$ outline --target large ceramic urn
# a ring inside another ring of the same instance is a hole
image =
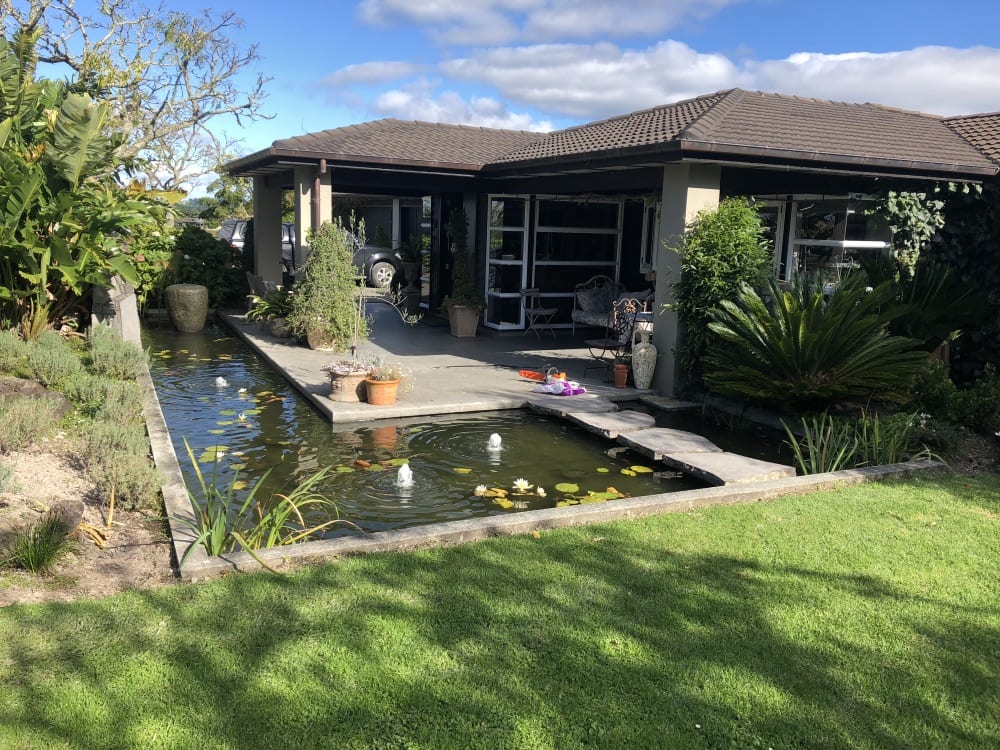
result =
[[[174,284],[167,287],[165,291],[166,303],[170,320],[177,331],[185,333],[192,333],[200,331],[204,326],[206,319],[208,307],[208,290],[205,286],[193,284]]]
[[[634,384],[637,389],[650,389],[656,364],[657,354],[657,349],[649,340],[649,332],[642,328],[638,328],[633,335],[632,352],[632,367]],[[639,336],[639,340],[637,342],[635,336]]]

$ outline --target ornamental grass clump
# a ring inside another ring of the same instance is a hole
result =
[[[819,411],[842,405],[865,406],[875,401],[905,403],[911,399],[915,373],[926,363],[927,355],[915,349],[919,341],[889,334],[888,324],[899,308],[893,305],[895,291],[891,283],[866,288],[863,274],[851,274],[826,298],[821,284],[815,279],[802,278],[789,290],[772,281],[766,301],[748,285],[743,285],[733,301],[723,301],[711,314],[710,330],[717,336],[705,358],[705,380],[715,393],[767,404],[794,413]]]
[[[70,542],[68,536],[70,529],[63,515],[57,512],[48,511],[37,521],[16,531],[4,557],[4,564],[24,569],[37,574],[46,574],[50,572],[60,556],[66,552]]]
[[[354,525],[339,517],[334,502],[317,491],[317,486],[326,479],[332,467],[325,467],[307,478],[288,493],[275,493],[268,499],[257,499],[270,474],[270,469],[260,477],[240,503],[236,494],[242,484],[236,471],[227,486],[220,485],[217,475],[221,454],[216,453],[211,477],[206,479],[190,446],[185,439],[185,446],[197,479],[197,487],[187,489],[194,513],[194,520],[182,517],[173,519],[190,528],[196,536],[182,558],[182,563],[200,544],[211,557],[238,550],[245,550],[264,567],[270,569],[254,552],[261,549],[292,544],[305,540],[337,524]],[[304,519],[308,515],[322,515],[327,520],[311,524]]]

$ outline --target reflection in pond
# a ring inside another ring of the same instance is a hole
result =
[[[697,485],[643,459],[565,423],[519,411],[374,421],[346,428],[332,427],[314,408],[240,340],[214,325],[197,334],[180,334],[164,328],[146,330],[143,337],[151,352],[151,371],[178,458],[189,482],[194,473],[184,446],[185,438],[205,474],[227,487],[239,471],[238,500],[270,469],[260,499],[289,489],[324,466],[335,467],[320,489],[335,501],[341,515],[367,532],[527,509],[546,508],[570,502],[599,502],[610,498],[689,489]],[[341,526],[329,532],[329,536],[359,533]],[[561,492],[557,487],[572,485],[576,492]]]

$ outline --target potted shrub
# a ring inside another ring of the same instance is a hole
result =
[[[400,363],[385,363],[381,362],[372,368],[365,380],[368,404],[377,405],[390,405],[395,403],[400,388],[408,392],[412,387],[410,370]]]
[[[478,325],[479,317],[483,307],[483,297],[475,281],[467,248],[468,240],[468,220],[463,208],[456,208],[450,214],[447,230],[451,240],[451,248],[453,255],[452,280],[452,293],[443,299],[442,308],[448,311],[451,334],[457,337],[475,337]]]
[[[297,335],[306,337],[311,347],[343,351],[367,337],[368,325],[362,309],[364,300],[359,298],[357,292],[358,273],[353,263],[354,247],[351,236],[339,219],[322,227],[310,235],[310,251],[297,283],[287,320],[291,331]]]
[[[287,322],[287,317],[291,311],[292,299],[290,292],[286,288],[279,287],[262,296],[250,295],[251,306],[246,315],[246,320],[267,323],[270,332],[274,337],[283,338],[291,335]]]

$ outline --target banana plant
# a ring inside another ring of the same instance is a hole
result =
[[[20,34],[11,43],[0,37],[0,171],[5,177],[0,183],[0,325],[18,324],[25,338],[35,338],[43,329],[72,310],[92,285],[109,285],[114,274],[134,283],[136,276],[132,263],[119,249],[132,227],[155,221],[162,212],[153,203],[132,197],[118,186],[93,176],[113,157],[116,135],[106,133],[110,105],[95,102],[89,95],[71,92],[60,82],[34,79],[35,58],[33,34]]]

